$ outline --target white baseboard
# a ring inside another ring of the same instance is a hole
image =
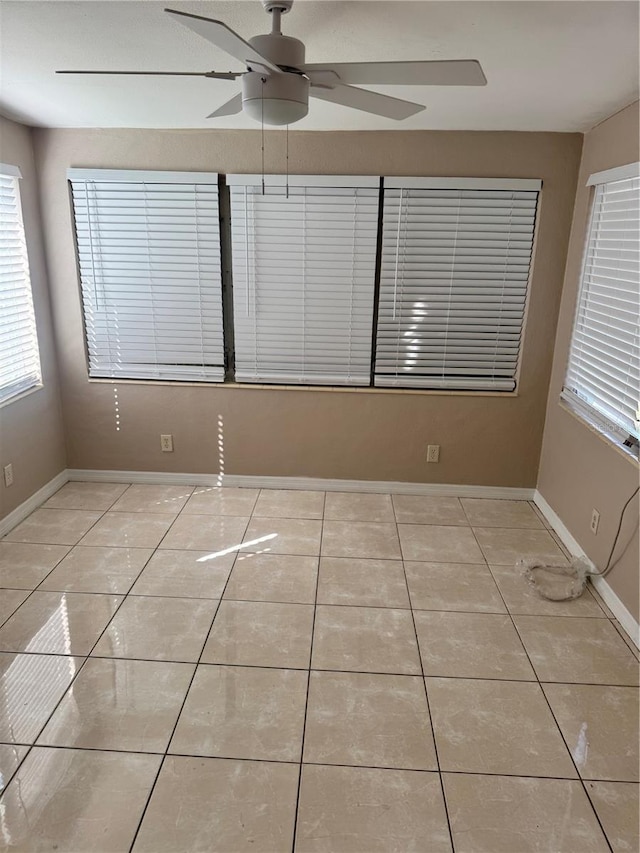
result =
[[[68,480],[76,482],[117,483],[193,486],[213,486],[220,485],[218,475],[189,474],[166,472],[131,471],[121,470],[67,469]],[[225,478],[224,485],[228,485]]]
[[[603,600],[635,645],[640,649],[640,625],[611,587],[605,578],[594,576],[589,579]],[[536,490],[533,500],[567,549],[573,556],[583,558],[594,572],[599,570],[587,556],[581,546],[543,496]]]
[[[53,478],[41,488],[22,503],[6,516],[0,520],[0,537],[3,536],[25,519],[31,513],[63,486],[69,479],[66,468]]]
[[[126,482],[138,484],[161,484],[215,486],[278,489],[336,491],[353,492],[468,497],[520,500],[533,500],[535,489],[509,487],[414,483],[404,482],[327,479],[319,478],[267,476],[199,474],[133,471],[111,471],[80,469],[68,469],[68,480],[91,482]]]

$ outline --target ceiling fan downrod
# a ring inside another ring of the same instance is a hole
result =
[[[281,16],[290,11],[293,4],[293,0],[262,0],[262,4],[265,10],[272,15],[272,28],[271,33],[277,35],[281,35]]]

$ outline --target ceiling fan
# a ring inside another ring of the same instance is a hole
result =
[[[170,9],[165,9],[173,18],[245,65],[247,70],[240,72],[57,71],[61,74],[99,74],[177,76],[190,76],[232,80],[241,77],[242,90],[207,117],[212,118],[234,115],[243,111],[252,118],[270,125],[289,125],[303,118],[308,112],[309,96],[396,120],[402,120],[425,109],[423,105],[360,88],[358,84],[389,85],[486,85],[486,79],[478,60],[371,62],[305,64],[305,45],[297,39],[283,35],[281,31],[281,15],[291,10],[294,0],[261,0],[265,10],[272,15],[272,33],[251,37],[248,42],[220,21]]]

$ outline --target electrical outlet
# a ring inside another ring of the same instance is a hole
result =
[[[170,434],[166,435],[161,435],[161,448],[162,452],[173,452],[173,436]]]
[[[428,445],[427,452],[427,463],[438,463],[440,454],[440,445]]]
[[[600,517],[600,513],[594,508],[592,511],[590,525],[590,529],[593,534],[597,534],[599,523]]]
[[[12,485],[14,480],[13,476],[13,472],[12,463],[6,465],[3,469],[5,486],[8,487]]]

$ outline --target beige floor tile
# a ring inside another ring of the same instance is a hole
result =
[[[640,649],[633,641],[629,635],[615,618],[611,618],[611,623],[625,643],[632,653],[636,660],[640,661]]]
[[[0,744],[0,793],[4,790],[23,759],[29,750],[29,747],[15,744]]]
[[[129,513],[136,512],[178,514],[184,506],[194,490],[195,486],[180,486],[137,484],[131,486],[117,501],[111,508],[114,511]]]
[[[202,663],[227,664],[287,668],[309,668],[313,622],[313,606],[303,604],[286,604],[263,602],[223,600],[221,604],[202,656]]]
[[[561,851],[565,853],[608,853],[608,845],[580,782],[569,780],[470,775],[444,773],[443,778],[449,816],[456,853],[540,853],[544,851]]]
[[[296,853],[406,853],[412,852],[447,853],[452,850],[440,782],[437,773],[355,767],[305,766],[303,768],[296,838]]]
[[[527,501],[499,500],[468,498],[462,498],[461,501],[464,511],[469,523],[474,527],[522,528],[543,529],[544,526]]]
[[[167,550],[156,550],[131,590],[134,595],[164,596],[220,599],[236,557],[235,552],[219,556],[209,559],[210,551]]]
[[[438,770],[423,681],[421,677],[354,673],[315,672],[311,673],[305,732],[304,761],[309,763],[368,766],[420,770]]]
[[[639,807],[640,791],[637,783],[617,782],[588,781],[585,786],[611,845],[615,853],[633,853],[640,850],[640,835],[639,826],[640,822]]]
[[[57,654],[87,655],[108,623],[122,600],[121,596],[95,594],[35,591],[0,629],[0,650],[12,652],[31,652]]]
[[[401,556],[397,532],[395,524],[382,522],[348,522],[327,520],[324,524],[322,539],[322,556],[391,559],[400,560]]]
[[[577,774],[539,685],[527,682],[456,679],[428,677],[426,683],[441,769],[447,771],[529,776],[576,778]]]
[[[425,675],[451,677],[526,680],[535,681],[536,677],[515,629],[510,616],[501,614],[426,611],[414,613],[415,622]]]
[[[318,491],[290,490],[276,490],[262,489],[253,510],[253,515],[259,517],[294,519],[323,519],[324,492]]]
[[[151,548],[119,548],[75,546],[72,550],[43,582],[39,589],[60,591],[126,594],[153,553]]]
[[[467,563],[478,564],[484,561],[480,549],[470,528],[451,526],[423,525],[412,524],[398,524],[398,530],[402,549],[403,559],[411,561],[421,561],[451,563]]]
[[[421,670],[411,611],[390,608],[350,607],[317,605],[312,660],[312,667],[316,669],[403,674],[421,674]]]
[[[511,565],[505,566],[491,565],[490,569],[509,610],[513,614],[560,616],[573,616],[596,617],[604,618],[606,615],[593,597],[588,587],[579,598],[569,601],[552,601],[542,598],[525,579],[522,569]]]
[[[543,688],[562,733],[582,777],[588,779],[637,782],[639,778],[638,768],[639,760],[638,740],[639,722],[638,692],[636,688],[608,686],[545,684]]]
[[[128,484],[78,482],[69,482],[43,504],[43,508],[90,510],[107,511],[123,493],[129,488]]]
[[[547,681],[634,685],[638,685],[638,663],[616,630],[607,619],[576,618],[518,615],[513,618],[540,681]]]
[[[16,610],[31,592],[29,590],[11,589],[0,589],[0,625],[2,625]]]
[[[110,511],[106,513],[89,533],[82,539],[80,544],[84,546],[109,546],[139,548],[156,548],[171,525],[174,517],[164,513],[123,513]]]
[[[34,589],[60,561],[70,550],[70,546],[39,544],[28,544],[8,542],[4,539],[0,544],[0,587],[7,587],[21,589]]]
[[[160,763],[160,756],[112,753],[35,747],[24,762],[3,797],[3,820],[8,850],[29,852],[54,850],[87,853],[128,853]]]
[[[567,565],[567,560],[547,530],[506,529],[487,527],[478,527],[473,530],[488,564],[507,565],[513,566],[520,560],[539,560],[554,565]]]
[[[0,653],[0,694],[4,698],[0,705],[0,743],[32,743],[35,739],[82,664],[82,659],[66,656]]]
[[[318,603],[386,607],[406,608],[410,607],[402,561],[348,558],[321,557],[320,564],[318,586]]]
[[[374,494],[327,492],[325,502],[324,519],[347,521],[384,522],[394,522],[395,520],[390,494]]]
[[[207,555],[213,560],[220,553],[234,553],[239,549],[248,521],[247,517],[217,517],[202,515],[180,515],[175,521],[159,546],[160,549],[181,550],[196,550],[207,551]]]
[[[457,563],[405,562],[405,570],[413,609],[503,613],[507,612],[497,587],[489,570],[485,564]]]
[[[245,551],[265,551],[274,554],[304,555],[317,556],[320,551],[320,544],[322,528],[322,520],[300,519],[258,518],[254,516],[251,520],[244,537]]]
[[[284,761],[299,761],[301,752],[308,673],[298,670],[202,665],[198,669],[171,742],[170,753]]]
[[[224,599],[269,601],[288,603],[314,603],[318,571],[318,557],[313,557],[265,554],[247,554],[241,553],[236,560],[224,595]]]
[[[194,669],[193,664],[88,658],[72,688],[63,698],[39,739],[39,745],[64,746],[91,749],[107,749],[148,752],[161,752],[165,750],[190,682]]]
[[[289,764],[168,756],[162,769],[134,847],[133,853],[187,853],[206,850],[212,853],[283,853],[291,850],[293,836],[298,780],[298,766]]]
[[[393,504],[397,523],[448,525],[457,525],[468,526],[468,521],[463,511],[459,498],[453,497],[403,495],[393,495]]]
[[[59,545],[75,545],[99,519],[103,513],[78,510],[50,509],[37,509],[20,524],[11,530],[5,537],[6,542],[37,543]]]
[[[187,598],[173,598],[128,596],[100,639],[92,654],[98,657],[110,657],[197,662],[215,614],[218,602],[214,600],[199,601]]]
[[[196,487],[196,488],[184,507],[183,514],[215,515],[228,516],[240,516],[247,517],[251,515],[259,493],[258,489],[223,487]]]

